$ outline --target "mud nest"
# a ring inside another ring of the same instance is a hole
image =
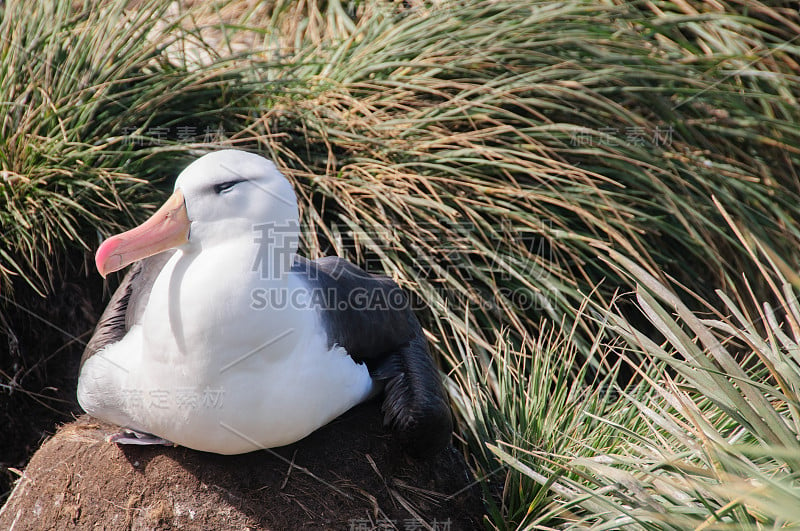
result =
[[[118,429],[85,416],[63,427],[35,453],[0,514],[0,529],[185,529],[221,530],[236,529],[401,529],[479,529],[483,511],[480,489],[474,481],[461,454],[451,447],[433,458],[418,460],[406,456],[382,426],[378,403],[362,404],[303,440],[290,446],[235,456],[225,456],[200,452],[181,447],[123,446],[105,442],[106,435]]]

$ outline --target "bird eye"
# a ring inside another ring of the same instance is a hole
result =
[[[234,187],[237,184],[244,181],[244,179],[237,179],[239,180],[234,180],[214,185],[213,187],[215,194],[221,194],[228,191]]]

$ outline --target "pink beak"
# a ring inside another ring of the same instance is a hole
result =
[[[111,237],[105,240],[97,250],[95,258],[97,269],[104,278],[111,272],[117,271],[134,262],[178,246],[188,242],[188,237],[190,224],[182,192],[178,189],[170,197],[151,217],[142,224],[126,232]]]

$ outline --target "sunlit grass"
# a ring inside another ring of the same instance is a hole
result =
[[[559,529],[765,529],[796,528],[800,523],[800,394],[800,306],[797,301],[798,292],[756,248],[750,248],[756,266],[772,288],[772,303],[763,303],[754,297],[743,307],[722,290],[716,294],[721,308],[700,313],[688,309],[679,292],[694,300],[696,295],[665,285],[633,262],[610,250],[606,258],[635,283],[637,304],[660,335],[633,325],[619,308],[595,303],[576,316],[600,324],[591,351],[601,360],[615,359],[636,369],[635,383],[622,388],[613,377],[620,366],[609,367],[606,380],[595,377],[575,356],[574,330],[545,326],[537,341],[517,351],[500,337],[491,362],[480,359],[484,353],[463,349],[450,391],[467,431],[472,453],[496,496],[489,506],[489,527]]]
[[[659,343],[635,328],[617,311],[599,309],[598,317],[608,324],[610,336],[626,340],[629,360],[635,361],[641,378],[638,384],[620,391],[620,399],[598,414],[591,403],[582,404],[578,409],[614,432],[613,444],[607,445],[598,440],[587,440],[596,455],[588,457],[571,449],[569,457],[551,466],[543,465],[536,444],[529,441],[524,457],[499,452],[499,457],[523,476],[540,482],[553,481],[561,488],[551,488],[558,505],[570,508],[565,524],[611,529],[758,529],[793,528],[800,524],[800,483],[797,478],[800,465],[800,359],[800,316],[795,289],[767,265],[763,274],[773,281],[774,304],[765,304],[752,316],[723,292],[718,293],[725,309],[703,317],[688,309],[675,292],[626,259],[612,252],[610,257],[637,282],[637,301],[666,341]],[[534,472],[544,467],[551,473]]]
[[[582,4],[544,4],[533,9],[519,4],[475,2],[458,9],[442,5],[396,12],[368,3],[352,29],[340,30],[320,44],[304,30],[284,37],[296,47],[305,65],[294,73],[308,80],[276,98],[261,120],[265,147],[299,186],[303,198],[308,250],[338,253],[378,264],[427,301],[435,316],[452,323],[455,330],[442,329],[444,338],[467,328],[475,341],[491,344],[494,329],[507,325],[518,338],[535,329],[542,314],[558,322],[573,313],[583,294],[602,280],[597,294],[608,299],[625,280],[597,259],[596,246],[610,244],[663,280],[665,271],[704,294],[711,286],[740,288],[739,273],[749,267],[712,200],[712,194],[762,241],[791,262],[795,253],[796,182],[792,169],[797,157],[796,107],[783,98],[793,63],[777,63],[774,77],[759,76],[754,68],[737,71],[744,58],[734,48],[698,53],[699,40],[675,40],[680,29],[741,23],[743,19],[719,12],[700,23],[689,17],[654,18],[628,6],[593,7]],[[747,35],[769,45],[774,39],[767,24]],[[471,305],[470,324],[461,320],[465,304]],[[765,164],[773,157],[789,164]],[[788,44],[780,53],[796,51]]]
[[[187,141],[201,144],[209,138],[208,130],[236,131],[236,113],[248,105],[247,96],[254,88],[242,80],[241,69],[234,61],[219,58],[219,54],[190,31],[181,28],[181,18],[165,24],[166,3],[153,1],[138,3],[135,10],[125,8],[127,2],[107,2],[83,9],[71,8],[69,2],[28,3],[13,1],[4,3],[0,25],[0,104],[0,164],[2,171],[0,214],[3,236],[0,246],[0,283],[7,295],[15,275],[44,294],[66,248],[78,246],[91,249],[100,235],[140,219],[160,198],[148,183],[170,179],[188,158],[179,156]],[[205,47],[206,55],[216,59],[212,66],[198,70],[192,63],[179,62],[166,51],[179,45],[196,49]]]

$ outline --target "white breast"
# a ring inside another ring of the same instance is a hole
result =
[[[330,348],[317,312],[312,308],[264,309],[250,303],[253,289],[285,289],[290,292],[306,288],[301,280],[288,276],[280,286],[251,270],[252,257],[243,255],[233,247],[220,246],[190,257],[176,253],[156,281],[141,325],[134,326],[123,339],[91,357],[82,368],[77,396],[82,407],[93,416],[140,431],[147,432],[197,450],[232,454],[288,444],[305,436],[368,397],[374,386],[365,365],[356,364],[341,347]]]

